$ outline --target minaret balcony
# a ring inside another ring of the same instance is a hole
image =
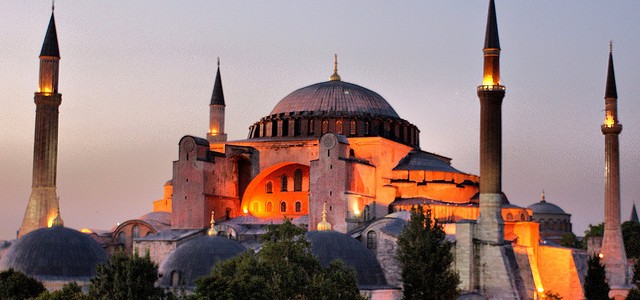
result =
[[[601,130],[604,135],[611,134],[618,134],[620,133],[622,129],[622,125],[618,123],[614,123],[616,124],[602,124],[601,126]]]
[[[477,87],[477,91],[480,92],[490,92],[501,91],[505,91],[505,86],[501,85],[480,85]]]

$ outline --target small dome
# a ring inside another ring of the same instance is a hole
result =
[[[223,261],[236,256],[246,251],[246,248],[236,241],[219,236],[202,236],[189,241],[172,251],[161,264],[159,269],[162,276],[159,281],[160,286],[169,287],[176,285],[174,281],[176,279],[173,274],[177,274],[178,285],[184,284],[188,287],[195,286],[195,280],[210,274],[212,267],[219,261]]]
[[[541,201],[539,202],[534,204],[527,207],[527,208],[532,210],[533,214],[566,214],[565,211],[558,206],[554,204],[545,201]]]
[[[42,281],[87,281],[96,275],[96,265],[108,261],[108,255],[98,243],[87,235],[73,229],[57,226],[49,228],[42,228],[31,232],[17,240],[7,251],[0,261],[0,270],[7,270],[11,268]]]
[[[333,261],[337,259],[342,260],[346,266],[354,268],[356,273],[356,280],[358,287],[387,285],[384,274],[374,254],[357,240],[345,234],[334,231],[311,231],[306,233],[306,239],[311,243],[312,252],[319,260],[322,266],[327,266]]]
[[[399,116],[387,101],[377,93],[363,87],[347,82],[336,80],[332,80],[311,85],[297,90],[284,97],[274,108],[271,112],[271,115],[283,113],[287,114],[293,112],[307,112],[333,114],[341,114],[368,115],[384,117],[399,118]]]

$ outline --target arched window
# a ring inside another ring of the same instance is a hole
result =
[[[309,133],[312,134],[315,132],[315,124],[314,120],[309,120]]]
[[[273,208],[272,206],[273,206],[272,202],[270,201],[269,200],[266,204],[266,211],[268,212],[272,212]]]
[[[132,228],[132,238],[135,238],[133,239],[140,237],[140,229],[138,225],[134,225]]]
[[[286,212],[287,206],[285,201],[282,201],[280,204],[280,212]]]
[[[341,120],[337,120],[339,121],[336,121],[336,133],[339,134],[343,134],[343,122]]]
[[[300,201],[296,201],[295,204],[295,212],[297,213],[301,212],[301,203]]]
[[[288,179],[286,175],[282,175],[280,179],[281,179],[281,189],[280,187],[281,192],[286,192],[288,189]]]
[[[226,221],[227,220],[231,219],[232,213],[232,209],[230,208],[226,208],[225,217]]]
[[[325,120],[323,121],[322,122],[322,126],[321,130],[322,134],[327,133],[328,131],[328,122],[329,121]]]
[[[521,213],[520,218],[521,221],[526,221],[526,217],[524,213]]]
[[[370,217],[370,209],[369,205],[365,205],[363,211],[363,217],[365,221],[370,219],[371,215]]]
[[[513,221],[513,215],[510,213],[509,212],[506,216],[506,221]]]
[[[350,149],[349,152],[349,157],[351,158],[355,157],[355,153],[354,149]]]
[[[255,201],[252,205],[252,211],[253,213],[257,213],[259,209],[259,204],[256,202]]]
[[[350,124],[350,133],[351,135],[355,135],[356,133],[356,121],[351,121]]]
[[[377,246],[377,239],[376,232],[372,230],[367,233],[367,242],[366,244],[368,249],[374,250]]]
[[[126,236],[125,232],[121,231],[118,235],[118,243],[123,244],[127,243],[126,242]]]
[[[273,193],[273,183],[270,181],[268,181],[265,186],[265,191],[268,195],[269,194]]]
[[[366,121],[364,125],[365,125],[364,129],[364,133],[365,135],[369,135],[370,131],[370,125],[368,121]]]
[[[171,286],[176,287],[180,285],[180,275],[178,271],[172,271],[171,274]]]
[[[294,191],[302,191],[302,173],[301,169],[296,169],[294,172]]]

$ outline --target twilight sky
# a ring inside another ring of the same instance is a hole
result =
[[[60,112],[58,170],[58,193],[65,225],[74,228],[109,229],[117,223],[151,212],[152,201],[162,197],[162,185],[172,177],[172,161],[177,159],[179,139],[186,134],[204,137],[208,127],[208,108],[216,67],[216,56],[220,56],[227,117],[226,126],[229,140],[245,139],[250,125],[269,113],[279,100],[297,88],[330,79],[334,53],[338,53],[341,79],[366,87],[382,95],[402,117],[421,129],[421,149],[452,158],[454,168],[478,175],[479,103],[475,90],[482,78],[482,52],[488,0],[417,1],[56,1],[56,21],[61,56],[59,92],[63,94]],[[548,200],[571,214],[575,234],[582,235],[588,224],[603,222],[604,138],[599,129],[604,117],[604,91],[609,41],[613,40],[618,96],[619,121],[625,126],[620,136],[622,219],[627,220],[634,200],[640,204],[640,83],[640,2],[636,0],[610,1],[496,1],[501,47],[501,78],[507,90],[503,105],[503,189],[513,204],[525,206],[538,202],[543,188]],[[35,109],[33,98],[38,78],[38,57],[50,15],[51,3],[45,0],[4,2],[0,22],[0,121],[0,204],[0,239],[12,239],[20,225],[30,193]]]

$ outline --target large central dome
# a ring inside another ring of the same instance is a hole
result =
[[[341,113],[349,115],[366,115],[384,117],[399,118],[399,116],[387,101],[377,93],[358,85],[338,80],[332,80],[315,84],[296,90],[285,97],[275,106],[270,115],[308,112],[321,113]]]
[[[307,138],[319,139],[324,133],[333,133],[350,137],[383,137],[419,149],[419,131],[416,126],[401,118],[386,100],[377,93],[358,85],[342,81],[337,72],[337,60],[333,74],[328,81],[307,86],[294,91],[279,101],[270,114],[251,126],[248,139],[272,140],[280,140]]]

